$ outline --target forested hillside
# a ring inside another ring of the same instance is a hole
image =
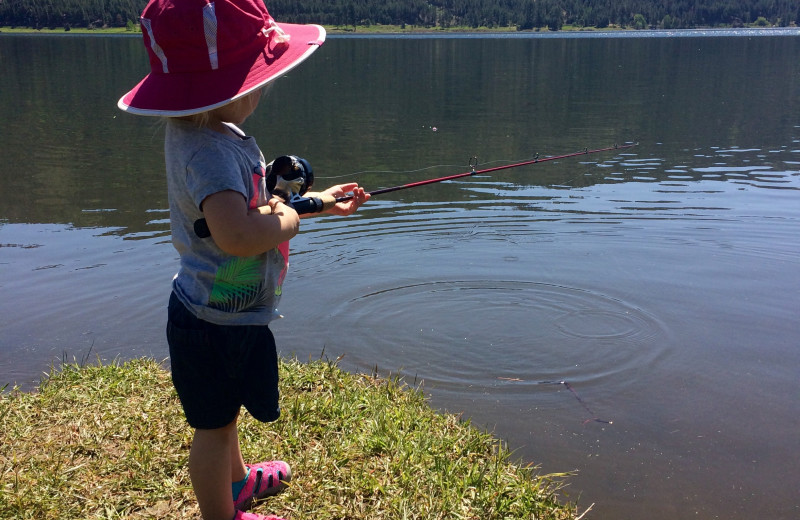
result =
[[[787,26],[800,25],[800,2],[794,0],[470,0],[267,0],[268,9],[278,21],[309,22],[358,30],[358,26],[393,25],[402,27],[449,28],[507,27],[519,30],[543,29],[558,30],[565,26],[604,28],[610,26],[639,29],[656,28],[683,28],[755,25]],[[0,0],[0,26],[41,28],[100,27],[134,27],[146,0]]]

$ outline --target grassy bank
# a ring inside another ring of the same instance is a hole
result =
[[[397,381],[346,373],[331,363],[282,361],[282,419],[262,425],[245,413],[240,423],[246,460],[280,457],[291,462],[295,479],[284,493],[254,507],[256,512],[281,514],[294,520],[315,519],[566,519],[576,517],[575,507],[559,503],[554,496],[565,475],[536,476],[535,469],[512,464],[501,442],[453,416],[434,413],[421,393]],[[0,397],[0,519],[68,519],[197,518],[199,514],[188,479],[186,464],[191,437],[166,370],[153,360],[142,359],[121,363],[87,366],[67,365],[51,373],[35,393],[6,391]]]

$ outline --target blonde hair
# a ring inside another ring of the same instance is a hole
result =
[[[173,118],[176,119],[186,121],[191,123],[200,128],[207,126],[210,119],[210,115],[211,111],[207,111],[187,116],[177,117]]]
[[[240,103],[249,102],[253,95],[259,92],[258,88],[222,106],[214,108],[214,109],[187,116],[174,117],[177,119],[189,122],[200,128],[208,126],[208,124],[211,118],[211,114],[215,111],[233,104]],[[260,89],[262,97],[268,91],[272,84],[270,83]]]

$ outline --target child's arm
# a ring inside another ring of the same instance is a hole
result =
[[[202,202],[202,208],[212,238],[220,249],[231,255],[243,257],[252,256],[265,252],[294,237],[299,232],[299,217],[293,208],[275,199],[270,200],[270,205],[261,207],[254,210],[249,210],[246,199],[237,191],[227,190],[210,195]]]

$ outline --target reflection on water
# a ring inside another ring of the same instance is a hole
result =
[[[345,369],[399,372],[424,385],[435,406],[463,414],[495,431],[523,461],[541,463],[543,472],[578,470],[565,492],[600,518],[796,518],[798,473],[791,456],[800,424],[796,318],[800,303],[800,90],[800,41],[796,38],[516,38],[332,39],[315,57],[276,86],[247,126],[269,156],[294,152],[311,160],[320,185],[354,179],[370,190],[466,171],[472,154],[487,166],[638,140],[637,148],[496,172],[374,197],[353,219],[309,218],[293,244],[292,267],[275,332],[284,355],[340,357]],[[135,38],[1,38],[0,117],[0,285],[4,296],[0,324],[0,385],[15,381],[27,388],[53,363],[65,357],[167,356],[163,332],[168,288],[178,262],[170,241],[159,122],[118,113],[115,100],[146,71],[141,43]]]

